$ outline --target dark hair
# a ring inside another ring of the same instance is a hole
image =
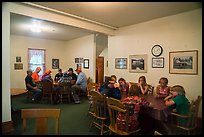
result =
[[[58,71],[62,72],[62,69],[60,68],[59,67]]]
[[[139,84],[139,80],[142,78],[146,84],[146,80],[145,76],[140,76],[138,80],[138,82]]]
[[[164,80],[167,85],[168,83],[168,79],[165,77],[161,77],[159,81],[160,84],[161,80]]]
[[[111,79],[112,77],[116,79],[117,79],[115,75],[111,75]]]
[[[123,78],[121,78],[117,81],[119,82],[120,81],[126,82],[127,81]]]

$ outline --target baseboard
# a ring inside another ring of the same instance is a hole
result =
[[[6,134],[11,132],[14,131],[13,122],[11,121],[6,121],[8,122],[3,122],[2,125],[2,134]]]
[[[202,117],[198,117],[197,120],[197,127],[201,129],[202,129]]]

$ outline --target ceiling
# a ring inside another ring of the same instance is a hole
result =
[[[163,17],[177,14],[195,9],[202,8],[202,3],[198,2],[32,2],[32,4],[36,4],[44,7],[49,8],[76,16],[80,18],[84,18],[92,21],[104,24],[111,27],[118,28],[127,26],[143,22],[150,21],[150,20]],[[24,25],[31,23],[33,18],[15,14],[11,14],[11,34],[23,35],[41,38],[60,40],[69,40],[81,37],[87,35],[95,33],[95,32],[82,29],[71,26],[60,24],[52,22],[40,20],[42,25],[47,25],[50,29],[46,29],[44,33],[32,33],[23,26]]]

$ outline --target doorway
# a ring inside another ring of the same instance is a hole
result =
[[[96,60],[96,83],[100,84],[103,83],[104,79],[104,57],[97,57]]]

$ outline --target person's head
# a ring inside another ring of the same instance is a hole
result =
[[[82,71],[81,68],[78,68],[75,70],[77,73],[78,74]]]
[[[118,78],[114,75],[111,75],[111,79],[113,82],[114,80],[116,84],[117,79]]]
[[[126,84],[126,80],[124,78],[120,78],[118,81],[119,85],[123,85]]]
[[[73,68],[69,68],[68,71],[68,73],[72,74],[73,72]]]
[[[160,77],[159,84],[163,87],[168,85],[168,79],[164,77],[162,77],[161,79]]]
[[[146,84],[146,80],[145,76],[140,76],[138,80],[138,83],[145,84]]]
[[[178,85],[176,85],[171,88],[171,89],[173,97],[177,96],[178,95],[184,95],[185,97],[185,90],[182,86]]]
[[[62,69],[59,68],[58,71],[58,73],[62,74],[60,73],[62,73]]]
[[[46,70],[45,73],[47,75],[51,75],[51,70]]]
[[[41,68],[39,67],[38,68],[37,66],[36,71],[38,74],[41,70]]]
[[[108,86],[108,87],[113,88],[114,88],[115,81],[111,80],[110,79]]]
[[[31,75],[30,76],[32,75],[32,70],[30,69],[27,70],[27,75]]]

